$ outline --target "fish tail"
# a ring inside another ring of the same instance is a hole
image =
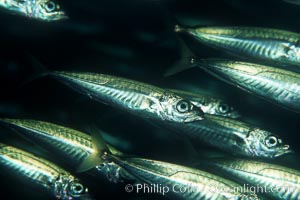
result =
[[[172,14],[170,10],[167,10],[168,15],[167,19],[168,23],[168,27],[171,27],[171,32],[173,32],[175,36],[174,36],[177,41],[178,41],[180,48],[180,56],[178,60],[169,68],[168,68],[164,74],[164,77],[168,77],[174,75],[178,73],[194,67],[196,66],[196,57],[195,55],[186,44],[184,40],[178,34],[185,33],[185,29],[181,24],[180,20],[173,14]]]
[[[175,62],[173,66],[166,70],[166,71],[164,74],[165,77],[171,76],[186,70],[197,66],[197,62],[195,54],[188,48],[184,41],[180,38],[178,38],[181,48],[181,55],[179,60]],[[176,25],[175,29],[179,32],[181,28],[177,25]]]
[[[28,53],[27,52],[27,57],[29,62],[33,69],[33,73],[23,82],[22,82],[20,86],[21,88],[29,84],[35,80],[41,78],[50,74],[50,73],[46,66],[43,64],[35,57],[32,54]]]
[[[0,126],[5,127],[9,127],[14,120],[15,119],[4,118],[0,118]]]
[[[93,126],[90,126],[88,127],[89,131],[87,131],[91,134],[94,151],[94,153],[86,157],[81,163],[77,169],[77,172],[84,172],[89,170],[97,166],[98,166],[106,161],[106,156],[110,154],[111,154],[111,149],[103,138],[101,132],[97,127]]]
[[[160,9],[162,14],[163,20],[162,20],[165,25],[166,28],[167,26],[167,32],[177,40],[179,41],[181,48],[181,59],[174,64],[171,68],[167,70],[164,74],[165,77],[172,76],[172,75],[184,70],[186,67],[183,66],[189,66],[195,61],[195,57],[189,49],[184,42],[178,35],[178,33],[183,33],[185,32],[185,28],[180,24],[182,24],[180,18],[178,18],[172,9],[173,8],[168,5],[168,0],[156,0],[156,4]]]

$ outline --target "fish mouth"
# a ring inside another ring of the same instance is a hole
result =
[[[59,16],[53,20],[68,20],[69,18],[70,17],[64,14],[66,13],[62,13],[60,14],[59,15]]]
[[[69,19],[69,15],[68,17],[65,12],[61,12],[57,14],[61,15],[60,16],[60,19],[64,20]]]
[[[194,120],[197,121],[201,121],[205,119],[205,117],[203,116],[199,116]]]
[[[59,11],[57,12],[52,15],[53,17],[53,18],[49,20],[52,21],[65,20],[69,19],[69,18],[64,11]]]
[[[186,119],[182,120],[186,123],[188,123],[196,121],[201,121],[205,119],[205,115],[204,117],[205,114],[201,108],[197,106],[193,105],[192,109],[192,113],[191,113],[184,118]]]
[[[195,119],[190,121],[200,121],[205,120],[205,114],[202,110],[201,108],[195,106],[194,109],[197,109],[196,113],[197,111],[197,116],[195,117],[193,118]]]
[[[203,116],[197,116],[192,118],[188,117],[184,120],[184,123],[191,123],[200,121],[205,120],[205,117]]]
[[[291,149],[289,145],[284,145],[274,156],[274,158],[277,158],[284,155],[290,154],[294,154],[295,152],[295,151]]]

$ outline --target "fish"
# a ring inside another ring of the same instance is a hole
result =
[[[299,44],[300,34],[288,31],[275,29],[255,27],[219,27],[215,26],[211,27],[189,28],[184,28],[177,25],[175,28],[175,32],[181,32],[186,33],[205,45],[228,52],[232,54],[244,57],[257,59],[279,65],[285,65],[300,66],[300,42]]]
[[[284,155],[293,153],[294,152],[289,145],[285,144],[283,140],[277,135],[244,122],[224,117],[213,115],[205,114],[205,120],[199,122],[195,122],[184,124],[175,123],[159,124],[161,126],[176,132],[180,135],[189,138],[191,141],[204,143],[216,148],[222,150],[231,154],[245,157],[273,159]]]
[[[197,92],[197,93],[186,91],[181,90],[169,89],[173,92],[179,95],[184,97],[189,100],[196,106],[200,108],[204,113],[221,116],[227,117],[231,118],[236,119],[241,117],[240,113],[232,106],[220,99],[201,93]]]
[[[57,199],[68,200],[72,199],[83,200],[91,200],[93,199],[89,193],[88,188],[77,178],[72,175],[68,172],[54,164],[48,161],[29,153],[15,147],[0,143],[0,167],[2,168],[1,173],[7,172],[16,177],[27,181],[32,185],[38,186],[53,194]]]
[[[133,114],[138,115],[144,118],[157,119],[164,121],[170,121],[183,123],[187,123],[195,121],[203,120],[203,112],[188,100],[170,91],[149,84],[114,76],[102,74],[91,73],[69,72],[57,71],[55,72],[49,73],[50,76],[58,79],[75,90],[100,102],[103,102],[117,108],[128,111]]]
[[[300,113],[300,74],[292,71],[264,65],[245,62],[228,60],[222,59],[209,59],[207,60],[200,60],[197,65],[204,70],[210,74],[225,82],[235,86],[264,99],[279,106],[294,112]]]
[[[300,171],[283,166],[278,165],[264,162],[260,161],[241,159],[226,159],[215,159],[208,161],[209,166],[214,168],[217,173],[227,174],[229,176],[233,179],[241,183],[257,188],[259,192],[269,196],[273,199],[284,200],[293,200],[300,199]]]
[[[223,178],[207,172],[183,166],[165,162],[142,158],[127,156],[117,156],[109,154],[107,159],[117,163],[120,166],[126,170],[131,176],[135,177],[135,185],[130,185],[135,192],[140,193],[151,191],[156,194],[165,195],[173,199],[182,199],[191,200],[196,199],[211,200],[216,199],[223,200],[233,199],[231,200],[246,199],[261,199],[254,193],[248,193],[240,191],[241,186],[232,181]]]
[[[60,5],[55,2],[51,0],[1,0],[0,3],[0,7],[7,10],[17,14],[25,16],[31,18],[43,21],[56,21],[66,19],[68,18],[65,12],[61,9]]]
[[[94,168],[95,165],[100,165],[104,161],[100,158],[108,151],[108,147],[99,134],[93,133],[95,135],[92,136],[76,130],[59,125],[47,122],[35,120],[27,119],[12,119],[4,118],[0,119],[0,123],[16,131],[26,138],[52,153],[54,153],[61,156],[71,167],[76,168],[79,172],[88,170]]]
[[[293,112],[300,113],[300,74],[291,70],[265,65],[241,61],[224,59],[217,59],[213,58],[209,59],[200,59],[198,60],[194,58],[192,64],[185,66],[175,66],[169,69],[166,74],[171,75],[190,68],[198,67],[202,69],[220,80],[239,88],[247,92],[255,95],[269,102]]]

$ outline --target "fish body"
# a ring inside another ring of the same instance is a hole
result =
[[[200,108],[204,113],[221,116],[227,117],[235,119],[240,117],[240,116],[239,112],[235,110],[235,108],[222,100],[205,94],[179,90],[171,89],[171,91],[189,100],[196,106]]]
[[[79,131],[62,126],[47,122],[40,121],[36,120],[20,119],[0,119],[0,122],[18,132],[23,136],[34,142],[43,148],[51,152],[62,156],[67,163],[81,171],[85,171],[94,167],[102,163],[101,156],[103,154],[107,151],[107,147],[105,142],[101,138],[96,136],[92,137],[92,136]],[[82,164],[87,164],[87,166],[82,166]]]
[[[138,180],[138,183],[145,183],[149,187],[159,183],[162,189],[157,189],[156,193],[159,193],[165,195],[175,196],[179,199],[184,199],[189,200],[196,199],[211,200],[216,199],[220,200],[249,199],[259,199],[255,194],[248,194],[233,190],[240,187],[238,184],[207,172],[194,169],[174,164],[158,161],[140,158],[121,157],[111,156],[109,158],[114,162],[115,162],[123,168],[130,174]],[[217,191],[218,187],[221,191]]]
[[[5,171],[24,180],[26,180],[30,183],[41,187],[54,194],[57,199],[67,200],[74,199],[80,199],[87,200],[91,199],[88,193],[88,189],[76,178],[68,172],[52,163],[19,149],[4,144],[0,144],[0,165],[2,169],[1,172]]]
[[[285,200],[293,200],[300,199],[300,171],[277,165],[258,161],[240,159],[228,160],[225,159],[221,160],[214,160],[209,164],[216,167],[219,173],[225,173],[231,176],[232,178],[241,182],[256,186],[260,186],[260,192],[266,194],[274,199]]]
[[[232,53],[240,56],[256,58],[267,61],[279,64],[295,65],[300,66],[300,34],[283,30],[251,27],[211,27],[189,28],[176,27],[176,32],[185,32],[192,36],[202,43],[212,47]]]
[[[290,71],[283,69],[262,65],[245,62],[211,59],[213,60],[204,60],[199,62],[199,66],[206,71],[216,77],[222,80],[246,91],[256,95],[268,101],[276,104],[295,112],[300,112],[300,74]]]
[[[53,1],[51,0],[0,0],[0,7],[4,8],[15,13],[26,16],[32,18],[45,21],[55,21],[60,20],[68,18],[67,17],[64,11],[61,10],[60,6]]]
[[[190,102],[184,98],[179,96],[172,92],[155,86],[123,78],[101,74],[68,72],[54,72],[49,74],[60,80],[70,86],[77,91],[99,101],[121,109],[126,110],[137,115],[147,118],[159,119],[163,121],[174,121],[183,123],[188,122],[202,120],[203,112]]]
[[[276,135],[246,123],[236,120],[228,118],[205,114],[205,120],[199,122],[195,122],[184,124],[170,123],[165,127],[175,131],[182,135],[187,137],[195,141],[202,142],[235,155],[239,155],[248,157],[265,158],[275,158],[292,152],[290,146],[283,143],[282,139],[281,139]]]

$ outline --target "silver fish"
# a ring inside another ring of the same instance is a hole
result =
[[[55,21],[60,20],[68,18],[67,17],[64,11],[62,11],[60,5],[51,0],[0,0],[0,7],[4,8],[15,13],[39,20],[50,21]]]
[[[203,69],[214,76],[226,82],[244,90],[251,93],[263,98],[268,101],[276,104],[295,112],[300,112],[300,74],[290,71],[286,70],[263,65],[256,64],[244,62],[234,61],[219,59],[213,59],[209,60],[198,61],[198,65]]]
[[[110,155],[106,158],[108,158],[123,168],[131,175],[137,179],[137,183],[141,185],[140,190],[143,182],[149,188],[156,184],[162,188],[156,189],[156,193],[168,196],[174,196],[180,199],[193,200],[195,199],[212,200],[216,199],[221,200],[252,200],[260,198],[254,193],[245,193],[240,190],[241,186],[233,182],[223,178],[204,171],[169,163],[147,159],[130,157],[121,157]],[[136,185],[136,192],[138,188]]]
[[[82,132],[72,129],[58,125],[46,122],[34,120],[18,119],[0,119],[0,122],[19,132],[23,136],[24,136],[39,145],[43,148],[62,156],[67,163],[76,168],[80,171],[85,171],[92,168],[96,165],[100,165],[103,161],[101,160],[101,156],[107,151],[107,147],[105,142],[100,138],[96,136],[93,137]]]
[[[258,161],[239,159],[218,159],[220,160],[215,159],[210,162],[209,161],[209,165],[216,167],[218,173],[226,174],[236,180],[243,184],[247,183],[254,187],[258,186],[257,187],[258,192],[268,195],[274,199],[285,200],[295,200],[300,199],[300,171],[277,165]]]
[[[222,100],[205,94],[186,91],[181,90],[169,89],[173,92],[189,100],[196,106],[200,108],[204,113],[221,116],[227,117],[235,119],[240,117],[241,116],[238,111],[235,110],[235,108]]]
[[[187,137],[195,141],[202,142],[235,155],[240,155],[248,157],[267,158],[275,158],[293,152],[290,147],[291,146],[285,144],[279,136],[246,123],[232,119],[213,115],[205,114],[205,120],[198,122],[194,122],[185,124],[173,123],[168,123],[167,125],[161,124],[165,127],[175,131],[182,135]]]
[[[275,63],[296,65],[300,66],[300,45],[299,41],[300,37],[300,34],[295,33],[283,30],[270,29],[266,28],[246,27],[212,27],[190,28],[183,28],[178,26],[175,28],[177,32],[183,32],[187,33],[195,38],[199,41],[205,44],[240,56],[257,58]]]
[[[182,122],[182,123],[203,120],[203,112],[188,100],[167,90],[147,84],[123,78],[101,74],[68,72],[54,72],[50,74],[73,88],[79,92],[97,100],[122,109],[143,117],[148,118],[160,119],[160,120],[165,121]]]
[[[67,200],[74,199],[90,200],[92,199],[88,192],[88,188],[83,185],[80,181],[68,172],[59,167],[54,164],[47,161],[41,158],[35,156],[22,150],[4,144],[0,144],[0,166],[5,172],[9,172],[13,174],[19,178],[26,180],[30,183],[46,189],[46,190],[50,192],[58,199]]]

